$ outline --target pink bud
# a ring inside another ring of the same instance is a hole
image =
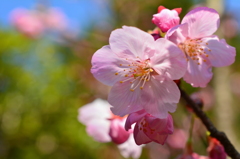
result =
[[[172,10],[166,9],[165,7],[161,6],[158,9],[159,13],[153,15],[152,22],[160,28],[162,32],[166,32],[171,28],[179,24],[180,21],[179,14],[181,12],[181,8],[177,8]]]
[[[110,119],[111,122],[110,127],[109,135],[114,143],[119,144],[121,144],[128,140],[128,139],[130,135],[131,131],[126,131],[124,127],[125,121],[126,120],[123,120],[127,118],[113,118],[115,119]]]
[[[224,148],[221,144],[217,139],[213,138],[210,137],[210,141],[209,146],[207,149],[207,150],[209,154],[210,159],[226,159],[227,157],[227,156],[225,152]]]

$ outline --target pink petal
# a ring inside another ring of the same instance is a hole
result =
[[[120,57],[137,59],[135,58],[138,57],[141,59],[146,59],[150,57],[154,54],[155,50],[153,45],[154,41],[154,38],[149,34],[137,28],[133,27],[122,26],[124,27],[121,29],[117,29],[113,31],[112,32],[109,39],[110,46],[114,53],[115,53]]]
[[[135,89],[132,93],[132,91],[130,91],[132,83],[131,85],[131,83],[127,81],[122,83],[118,82],[113,86],[109,94],[108,99],[109,103],[114,107],[111,107],[112,112],[116,115],[123,116],[140,110],[143,109],[143,105],[146,105],[145,97],[143,96],[141,91],[140,88]]]
[[[188,25],[187,23],[183,23],[185,24],[178,25],[170,29],[165,36],[165,38],[178,45],[179,44],[182,42],[184,42],[188,36]]]
[[[128,140],[122,144],[120,145],[118,145],[119,150],[123,157],[128,158],[132,157],[134,159],[138,159],[141,155],[142,150],[142,146],[140,146],[136,145],[135,140],[134,142],[133,134],[131,134]]]
[[[81,122],[86,125],[90,122],[92,121],[90,120],[95,120],[95,119],[100,121],[101,120],[105,120],[111,118],[111,114],[110,107],[109,103],[105,100],[100,99],[96,99],[91,103],[85,105],[80,108],[79,107],[78,113],[79,111],[78,120]]]
[[[144,109],[142,110],[141,110],[137,112],[129,114],[129,116],[127,118],[125,125],[125,129],[127,130],[131,129],[131,125],[134,123],[135,123],[145,116],[147,113]]]
[[[85,105],[78,110],[79,112],[78,118],[80,122],[81,122],[86,125],[87,133],[91,136],[97,141],[102,142],[110,142],[111,140],[111,138],[109,136],[110,121],[108,120],[111,116],[110,106],[108,102],[104,100],[100,99],[96,99],[91,103]]]
[[[172,134],[174,130],[173,119],[171,115],[169,114],[168,113],[167,121],[167,125],[165,131],[162,131],[169,134]]]
[[[155,132],[160,133],[164,132],[163,133],[165,134],[165,132],[168,133],[168,129],[165,128],[167,128],[168,120],[167,118],[161,119],[155,117],[150,115],[146,115],[145,118],[146,122],[148,123],[148,127],[155,130]]]
[[[168,113],[168,117],[164,119],[160,119],[153,116],[146,116],[145,118],[148,125],[145,130],[145,134],[152,140],[155,142],[162,144],[164,144],[169,134],[172,134],[173,132],[174,127],[173,126],[173,120],[171,115],[169,114]]]
[[[92,65],[91,72],[94,76],[97,79],[101,82],[107,85],[109,85],[111,86],[118,81],[120,81],[123,76],[124,76],[124,72],[122,68],[120,68],[120,64],[126,63],[129,62],[125,60],[120,58],[115,54],[114,54],[109,45],[107,45],[96,51],[92,58]]]
[[[162,145],[164,145],[168,136],[168,134],[163,134],[163,135],[156,133],[155,133],[151,136],[151,140]]]
[[[159,118],[167,118],[168,114],[168,112],[173,112],[175,111],[177,106],[176,103],[178,103],[180,98],[180,92],[177,86],[174,82],[170,80],[161,82],[152,78],[150,82],[146,83],[142,91],[143,91],[143,95],[148,103],[144,105],[144,109],[150,114]]]
[[[232,64],[235,60],[236,53],[236,49],[233,47],[227,44],[225,40],[224,39],[220,40],[219,40],[217,36],[211,36],[213,37],[202,38],[203,41],[208,43],[208,48],[212,51],[209,51],[207,52],[209,56],[208,58],[211,62],[212,66],[217,67],[227,66]]]
[[[122,144],[123,143],[127,140],[128,140],[130,133],[124,129],[124,126],[125,120],[121,119],[111,119],[113,120],[109,120],[111,121],[109,135],[114,143],[118,144]]]
[[[139,130],[138,122],[135,126],[134,131],[134,138],[137,145],[146,144],[150,142],[152,142],[152,141],[143,131]]]
[[[161,38],[156,41],[156,48],[160,48],[156,50],[156,54],[151,59],[151,64],[156,72],[161,76],[167,76],[169,79],[174,80],[182,78],[186,71],[187,65],[187,61],[186,61],[184,53],[173,43],[168,40]]]
[[[186,15],[185,16],[182,21],[182,24],[187,23],[188,23],[189,31],[189,38],[194,39],[212,35],[217,29],[219,26],[220,21],[219,20],[219,15],[217,11],[211,8],[203,7],[199,7],[197,8],[196,8],[191,11]]]
[[[110,142],[111,140],[111,139],[108,133],[109,133],[110,122],[106,120],[105,121],[103,120],[91,120],[90,124],[89,122],[87,126],[87,131],[88,135],[89,135],[94,138],[94,140],[98,141],[99,142]]]
[[[203,62],[203,60],[204,59],[200,58],[200,65],[197,64],[195,60],[194,62],[191,58],[189,58],[187,71],[185,75],[184,76],[184,80],[188,83],[189,83],[194,87],[206,87],[206,86],[211,79],[213,74],[212,73],[211,69],[211,65],[208,59],[206,62]]]

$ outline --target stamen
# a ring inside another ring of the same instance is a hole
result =
[[[143,75],[137,84],[134,88],[130,89],[131,91],[134,90],[140,85],[141,81],[144,77]]]
[[[125,67],[123,71],[125,71],[128,73],[123,76],[126,77],[130,77],[124,80],[120,81],[120,83],[123,83],[127,81],[131,81],[129,82],[132,83],[130,90],[132,92],[138,88],[143,89],[146,82],[151,80],[151,74],[154,73],[154,70],[151,68],[150,61],[149,59],[142,61],[141,60],[138,56],[139,60],[135,60],[127,59],[126,57],[127,63],[123,64],[121,64],[119,65]],[[118,73],[115,74],[118,75]],[[129,63],[130,62],[132,63]],[[139,81],[136,81],[137,80]]]
[[[143,88],[145,84],[145,83],[150,76],[150,74],[148,74],[144,79],[142,86],[141,85],[140,89],[144,89]]]
[[[196,64],[200,65],[200,63],[198,61],[203,58],[202,55],[205,55],[205,57],[209,57],[209,55],[205,52],[208,51],[206,52],[211,52],[211,49],[209,49],[208,44],[209,43],[204,42],[200,39],[188,39],[190,40],[186,40],[185,42],[178,45],[181,50],[185,53],[187,61],[189,60],[189,57],[196,62]],[[205,58],[204,60],[202,61],[206,62]]]

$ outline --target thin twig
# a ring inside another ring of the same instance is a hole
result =
[[[220,141],[224,148],[226,153],[233,159],[240,159],[240,155],[239,153],[232,144],[229,140],[227,136],[226,136],[224,132],[222,132],[218,131],[211,121],[197,104],[189,97],[187,93],[180,88],[181,94],[181,98],[184,99],[187,104],[187,105],[191,107],[195,113],[201,120],[206,127],[209,132],[210,132],[210,136],[214,137],[215,138]]]

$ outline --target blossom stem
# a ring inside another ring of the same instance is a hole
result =
[[[189,144],[193,145],[192,144],[192,140],[193,136],[192,138],[193,134],[192,136],[193,132],[194,121],[194,117],[195,119],[194,115],[191,115],[191,120],[189,132],[189,141],[188,139]]]
[[[222,144],[224,148],[226,153],[233,159],[240,159],[240,155],[239,153],[232,144],[229,140],[225,133],[220,131],[215,127],[211,121],[198,105],[193,101],[185,91],[180,88],[181,94],[181,98],[184,99],[188,106],[190,106],[198,117],[200,118],[202,122],[206,127],[210,133],[210,137],[211,136],[217,139]]]

